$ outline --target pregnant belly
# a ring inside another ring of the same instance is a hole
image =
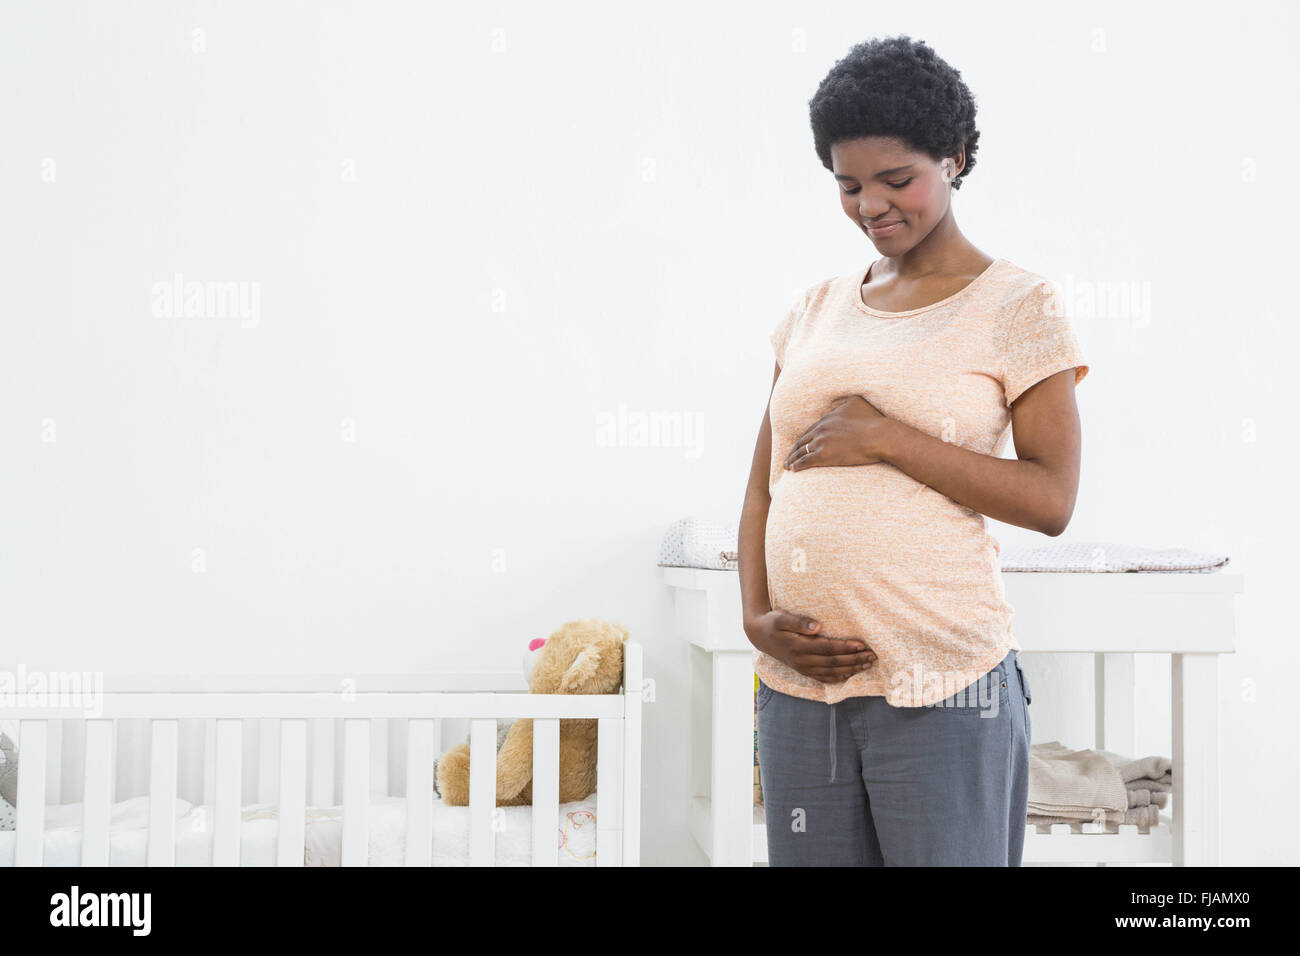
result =
[[[870,643],[938,639],[953,632],[987,628],[988,616],[1005,613],[995,542],[987,534],[983,517],[886,463],[848,467],[816,467],[797,472],[783,472],[774,487],[766,526],[765,551],[770,597],[775,609],[808,615],[822,621],[822,633],[838,637],[858,637]]]

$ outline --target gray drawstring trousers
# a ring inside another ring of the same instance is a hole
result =
[[[1031,724],[1028,705],[1033,700],[1014,649],[971,687],[929,707],[893,707],[882,697],[853,697],[832,705],[783,694],[760,682],[757,705],[759,759],[770,866],[1020,866],[1026,822]],[[827,746],[816,743],[827,734]]]

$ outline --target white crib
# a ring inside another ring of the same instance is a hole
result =
[[[368,864],[370,804],[374,795],[405,798],[405,866],[432,865],[433,762],[443,748],[445,727],[469,725],[471,753],[469,864],[495,864],[495,817],[502,811],[529,812],[495,806],[496,719],[532,718],[534,722],[531,866],[557,865],[559,721],[578,717],[598,720],[595,863],[600,866],[639,866],[640,829],[642,648],[626,642],[623,689],[612,695],[533,695],[516,672],[340,677],[208,677],[106,676],[93,713],[86,713],[87,699],[28,701],[0,708],[0,718],[18,722],[18,775],[13,860],[16,865],[43,865],[47,807],[81,796],[81,866],[108,866],[112,807],[122,779],[115,758],[130,730],[147,729],[147,866],[175,866],[177,781],[200,774],[203,803],[212,807],[211,860],[216,867],[241,865],[242,808],[248,799],[277,805],[274,859],[278,866],[303,866],[307,806],[331,806],[342,793],[341,865],[364,866]]]

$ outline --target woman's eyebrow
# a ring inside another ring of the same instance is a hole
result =
[[[911,170],[915,164],[909,164],[903,166],[881,171],[874,176],[878,179],[884,177]],[[848,180],[857,178],[844,174],[835,174],[834,178],[838,180]]]

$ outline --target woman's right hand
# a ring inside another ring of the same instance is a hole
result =
[[[778,610],[771,610],[744,624],[747,637],[756,648],[781,661],[800,673],[825,683],[839,683],[870,667],[877,657],[866,643],[858,639],[826,637],[819,634],[820,623],[811,618]]]

